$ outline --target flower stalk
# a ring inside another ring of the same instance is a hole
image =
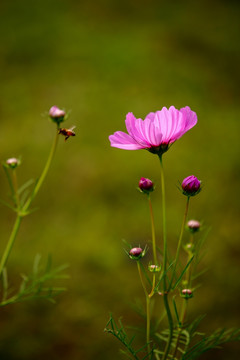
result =
[[[179,256],[181,247],[182,247],[182,242],[184,230],[186,222],[189,206],[189,204],[190,196],[187,196],[187,200],[185,210],[182,224],[179,238],[178,243],[175,259],[172,275],[171,280],[169,286],[169,290],[171,289],[172,283],[176,272],[176,268],[178,263]]]
[[[149,193],[148,197],[150,213],[151,223],[152,240],[153,259],[154,263],[154,265],[157,265],[158,262],[157,261],[156,243],[155,227],[154,220],[152,205],[150,195]]]
[[[139,260],[137,260],[137,266],[140,279],[145,295],[146,301],[146,341],[148,349],[148,352],[150,352],[150,299],[143,277]]]
[[[45,179],[47,174],[53,158],[55,153],[58,142],[58,130],[59,128],[57,124],[57,129],[56,133],[50,152],[46,163],[42,173],[39,179],[38,180],[36,185],[32,193],[32,194],[26,202],[22,209],[23,213],[27,211],[32,202],[36,196]]]
[[[162,225],[163,229],[163,273],[165,274],[163,278],[163,299],[165,308],[167,315],[169,327],[169,335],[162,360],[166,360],[168,356],[168,354],[170,350],[172,340],[173,332],[173,320],[170,307],[168,301],[167,280],[166,282],[167,258],[167,239],[166,218],[166,211],[165,190],[164,172],[163,168],[162,155],[159,156],[159,157],[161,168],[161,178],[162,200],[162,211],[163,221]]]
[[[17,214],[15,222],[13,228],[6,246],[0,261],[0,277],[2,274],[3,270],[6,265],[17,235],[19,230],[22,219],[24,216],[28,215],[28,211],[29,207],[37,194],[46,176],[52,161],[57,146],[58,140],[58,124],[57,126],[57,130],[52,147],[45,166],[41,175],[31,195],[21,209],[20,202],[17,183],[16,170],[12,169],[13,173],[12,180],[9,174],[8,169],[4,167],[10,186],[13,196],[16,207]]]

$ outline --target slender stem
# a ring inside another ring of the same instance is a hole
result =
[[[163,278],[163,289],[164,291],[163,296],[164,304],[168,319],[169,327],[169,334],[168,341],[166,345],[162,360],[166,360],[167,359],[171,344],[172,340],[173,332],[173,321],[171,312],[168,301],[167,283],[166,281],[167,259],[167,243],[166,222],[166,211],[165,190],[165,186],[164,175],[162,159],[162,155],[159,155],[160,162],[161,168],[161,182],[162,196],[162,200],[163,228],[163,271],[165,275]]]
[[[12,181],[11,176],[10,176],[8,168],[4,165],[3,167],[6,174],[7,178],[11,191],[12,196],[15,201],[14,195],[15,195],[14,191],[14,187]]]
[[[150,195],[148,196],[149,202],[150,215],[151,221],[152,237],[152,243],[153,255],[154,265],[157,265],[157,261],[156,246],[156,241],[155,230],[154,219],[152,205],[150,197]]]
[[[183,220],[180,233],[177,249],[176,254],[173,270],[171,280],[169,285],[169,289],[170,289],[173,281],[174,276],[175,276],[177,264],[178,262],[180,251],[182,245],[182,241],[185,225],[186,222],[189,205],[189,202],[190,198],[188,195],[187,199],[185,211]]]
[[[57,129],[56,135],[54,139],[50,153],[45,166],[41,175],[37,182],[32,194],[29,198],[25,204],[23,208],[23,212],[27,210],[37,194],[46,176],[52,161],[53,157],[55,153],[58,141],[59,136],[58,135],[58,126]]]
[[[17,215],[9,240],[2,256],[0,264],[0,277],[5,266],[9,256],[15,240],[16,238],[17,233],[21,223],[22,217],[18,215]]]
[[[161,167],[161,182],[162,200],[162,216],[163,220],[162,224],[163,230],[163,271],[166,272],[167,266],[167,241],[166,222],[166,210],[165,191],[165,184],[163,166],[162,159],[162,155],[159,156]],[[166,277],[164,277],[164,282],[166,285]],[[163,289],[166,290],[166,289],[167,288]]]
[[[146,300],[146,341],[148,345],[148,353],[150,353],[150,344],[149,346],[150,340],[150,299],[145,285],[141,269],[139,261],[137,261],[137,264],[139,275],[142,285],[145,294]]]
[[[144,281],[140,265],[139,261],[137,261],[137,264],[139,275],[143,289],[146,296],[148,296],[148,294]]]
[[[181,326],[179,327],[178,334],[175,347],[172,357],[174,359],[177,353],[178,349],[179,342],[182,331],[182,330],[184,323],[186,315],[187,307],[187,299],[185,299],[183,300],[181,316],[180,318]]]
[[[153,275],[152,289],[149,295],[148,295],[150,299],[154,294],[155,287],[156,281],[156,275],[154,272]]]
[[[187,287],[190,288],[191,284],[192,268],[192,264],[190,264],[186,272],[186,277]],[[193,241],[194,237],[193,234],[191,234],[190,239],[190,243],[193,247]],[[191,252],[189,252],[188,257],[188,263],[193,255],[193,253]]]
[[[39,190],[45,178],[51,163],[54,154],[56,149],[58,138],[58,129],[57,127],[57,132],[47,161],[42,173],[34,189],[32,194],[29,198],[25,204],[22,209],[18,209],[18,213],[15,222],[9,239],[1,259],[0,264],[0,277],[6,264],[14,243],[21,223],[22,218],[24,214],[28,209],[31,203],[35,197]],[[11,189],[15,195],[16,205],[19,205],[19,200],[17,192],[17,182],[16,177],[15,179],[13,174],[13,183],[11,183],[11,178],[8,176],[8,181],[10,178],[10,181],[9,181]],[[8,174],[9,175],[7,171],[6,170],[7,176]]]
[[[16,171],[17,170],[13,169],[12,174],[13,179],[14,195],[15,201],[17,208],[19,208],[20,202],[18,191],[18,187],[17,176]]]

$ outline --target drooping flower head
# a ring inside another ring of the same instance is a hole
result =
[[[146,149],[152,153],[161,155],[168,150],[170,145],[173,143],[194,126],[197,124],[197,115],[188,106],[179,110],[172,106],[168,109],[164,107],[159,111],[149,113],[144,120],[135,118],[132,113],[128,113],[125,121],[128,134],[121,131],[118,131],[108,137],[112,147],[128,150],[133,150]]]

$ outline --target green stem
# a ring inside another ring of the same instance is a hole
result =
[[[22,217],[27,214],[24,214],[28,209],[31,203],[35,197],[39,190],[45,178],[51,163],[54,154],[56,149],[58,138],[58,129],[57,127],[57,132],[47,161],[42,173],[34,189],[32,194],[29,198],[25,204],[22,209],[19,209],[11,234],[3,254],[0,263],[0,277],[2,274],[2,272],[6,264],[14,243],[21,223]],[[20,200],[16,197],[18,196],[17,191],[17,184],[16,179],[14,179],[14,183],[11,183],[11,178],[9,182],[10,184],[11,189],[15,194],[17,203]],[[7,171],[6,170],[7,176],[8,174],[9,175]],[[8,180],[9,180],[9,176],[8,175]]]
[[[23,207],[22,211],[24,212],[27,211],[30,205],[34,199],[38,192],[43,182],[44,181],[50,166],[54,155],[56,150],[57,145],[59,136],[58,135],[58,126],[57,129],[56,135],[54,139],[50,153],[45,166],[41,175],[37,182],[32,194],[27,201]]]
[[[142,274],[142,273],[139,261],[137,261],[137,264],[139,275],[143,289],[145,294],[146,300],[146,341],[148,345],[148,353],[150,353],[150,344],[149,346],[150,340],[150,299],[146,288]]]
[[[169,289],[170,289],[173,281],[174,276],[175,276],[177,264],[178,262],[180,251],[182,245],[182,241],[185,225],[186,222],[189,205],[189,203],[190,197],[188,196],[183,220],[180,233],[175,259],[174,264],[171,280],[169,285]]]
[[[151,299],[151,298],[154,294],[156,282],[156,276],[154,272],[153,275],[152,289],[149,295],[148,295],[150,299]]]
[[[162,196],[162,200],[163,228],[163,271],[165,275],[163,278],[163,289],[164,291],[163,296],[164,304],[168,319],[169,327],[169,334],[168,341],[166,345],[162,360],[166,360],[170,349],[173,335],[173,321],[168,301],[167,283],[166,279],[167,261],[167,243],[166,222],[166,211],[165,190],[165,186],[164,175],[162,159],[162,155],[159,155],[160,162],[161,168],[161,182]]]
[[[15,201],[15,193],[14,188],[11,177],[9,173],[8,168],[4,165],[3,167],[6,174],[7,178],[11,191],[12,196],[14,201]]]
[[[17,233],[21,223],[22,217],[19,215],[17,215],[17,217],[8,242],[1,259],[0,266],[0,277],[5,266],[9,256],[15,240],[16,238]]]
[[[187,307],[187,299],[184,299],[183,302],[181,314],[180,320],[181,324],[180,328],[179,326],[178,334],[174,351],[172,356],[173,360],[176,356],[178,349],[178,347],[182,330],[184,323],[186,315]]]
[[[156,246],[156,242],[155,229],[153,213],[152,205],[150,197],[150,194],[148,197],[149,201],[150,215],[151,221],[152,237],[152,245],[153,253],[154,265],[157,265],[157,261]]]
[[[12,174],[13,179],[14,195],[15,201],[17,208],[19,208],[20,202],[18,191],[18,187],[17,176],[16,171],[14,168]]]

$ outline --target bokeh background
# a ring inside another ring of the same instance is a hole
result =
[[[55,130],[47,115],[49,108],[55,104],[72,112],[65,126],[76,125],[77,136],[66,141],[61,138],[51,171],[34,204],[40,209],[24,220],[8,265],[10,282],[16,287],[20,279],[20,273],[30,273],[35,253],[40,253],[44,262],[50,252],[56,266],[66,262],[70,264],[68,271],[71,279],[61,282],[69,290],[57,298],[57,305],[39,301],[14,305],[1,309],[0,334],[0,358],[4,360],[77,359],[121,359],[118,341],[103,332],[110,311],[127,325],[140,325],[143,320],[135,314],[131,304],[138,299],[144,300],[135,265],[124,255],[122,238],[134,245],[147,243],[151,237],[147,201],[136,189],[140,176],[149,177],[156,182],[156,190],[153,201],[159,242],[161,238],[160,183],[158,158],[144,151],[123,151],[109,147],[108,136],[116,130],[125,130],[125,114],[131,110],[137,117],[143,117],[149,112],[174,105],[178,108],[188,105],[197,112],[199,121],[196,127],[179,140],[164,157],[167,188],[169,241],[175,245],[183,215],[185,200],[176,187],[178,181],[191,174],[198,176],[203,182],[203,190],[191,203],[189,217],[200,219],[206,228],[211,227],[206,243],[206,255],[202,263],[209,270],[201,279],[202,286],[197,291],[191,306],[192,316],[208,313],[201,326],[208,332],[217,327],[239,326],[240,255],[239,232],[239,133],[240,106],[239,102],[240,62],[240,6],[238,1],[179,1],[107,0],[91,1],[73,0],[9,1],[3,0],[0,4],[0,77],[1,161],[12,156],[22,156],[22,165],[19,169],[19,183],[39,176],[49,151]],[[15,218],[10,210],[1,206],[1,235],[0,248],[2,252]],[[226,345],[224,352],[217,350],[205,355],[203,359],[236,359],[240,350],[239,343]],[[2,169],[0,174],[1,198],[7,199],[8,193],[7,183]]]

